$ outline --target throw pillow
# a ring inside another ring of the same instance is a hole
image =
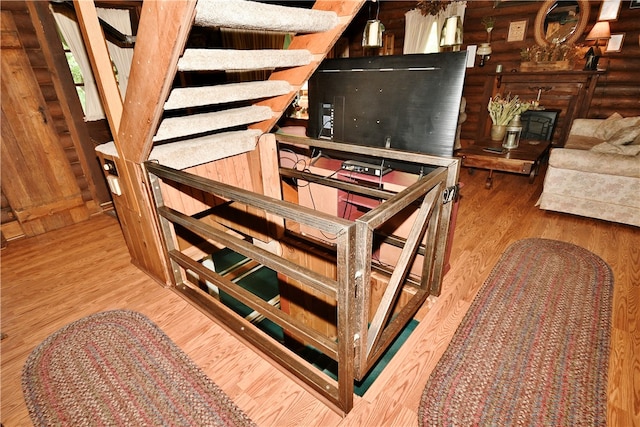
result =
[[[609,139],[604,136],[609,130],[615,121],[624,118],[620,114],[616,112],[601,122],[597,129],[595,131],[593,136],[602,140]]]
[[[640,145],[614,145],[607,142],[604,142],[592,148],[590,151],[612,154],[618,154],[632,156],[637,156],[640,152]]]
[[[617,113],[615,113],[608,118],[602,121],[602,122],[594,132],[594,136],[603,140],[608,140],[618,131],[623,128],[636,125],[640,122],[640,117],[633,117],[623,118]]]
[[[614,145],[627,145],[632,143],[640,134],[640,125],[631,126],[619,129],[616,133],[611,136],[607,142]]]

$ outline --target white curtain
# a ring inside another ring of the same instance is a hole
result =
[[[447,17],[456,15],[460,16],[463,23],[467,4],[466,1],[456,1],[450,3],[445,10],[435,15],[431,15],[423,16],[419,9],[413,9],[405,14],[405,34],[403,50],[403,54],[424,53],[435,53],[440,50],[439,43],[441,30]]]
[[[52,12],[59,29],[66,41],[81,70],[83,77],[86,100],[85,111],[85,121],[94,121],[104,119],[105,117],[100,98],[95,82],[90,63],[84,46],[79,27],[75,20],[61,13]]]
[[[107,46],[110,56],[116,67],[118,74],[118,84],[122,99],[125,98],[129,77],[133,56],[134,48],[121,48],[107,40]],[[132,33],[129,9],[114,9],[96,8],[98,16],[103,20],[122,33],[126,35],[131,35]]]

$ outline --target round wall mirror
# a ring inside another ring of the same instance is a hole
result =
[[[584,31],[588,22],[590,9],[590,5],[588,0],[574,0],[570,1],[554,0],[546,0],[541,6],[535,20],[534,33],[536,43],[543,46],[566,43],[575,43]]]

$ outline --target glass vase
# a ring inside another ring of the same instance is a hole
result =
[[[519,144],[520,138],[523,128],[520,115],[516,115],[510,122],[506,127],[505,133],[502,145],[502,147],[509,150],[513,149],[518,148]]]

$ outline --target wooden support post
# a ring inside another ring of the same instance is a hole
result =
[[[121,99],[104,38],[93,2],[76,0],[75,7],[103,104],[111,129],[118,155],[116,160],[122,195],[114,195],[114,202],[133,263],[160,282],[167,285],[172,283],[172,275],[163,249],[160,231],[153,208],[150,187],[142,163],[147,160],[152,147],[152,139],[163,110],[163,106],[175,74],[177,60],[183,48],[195,14],[195,1],[182,2],[162,1],[144,2],[125,103]]]

